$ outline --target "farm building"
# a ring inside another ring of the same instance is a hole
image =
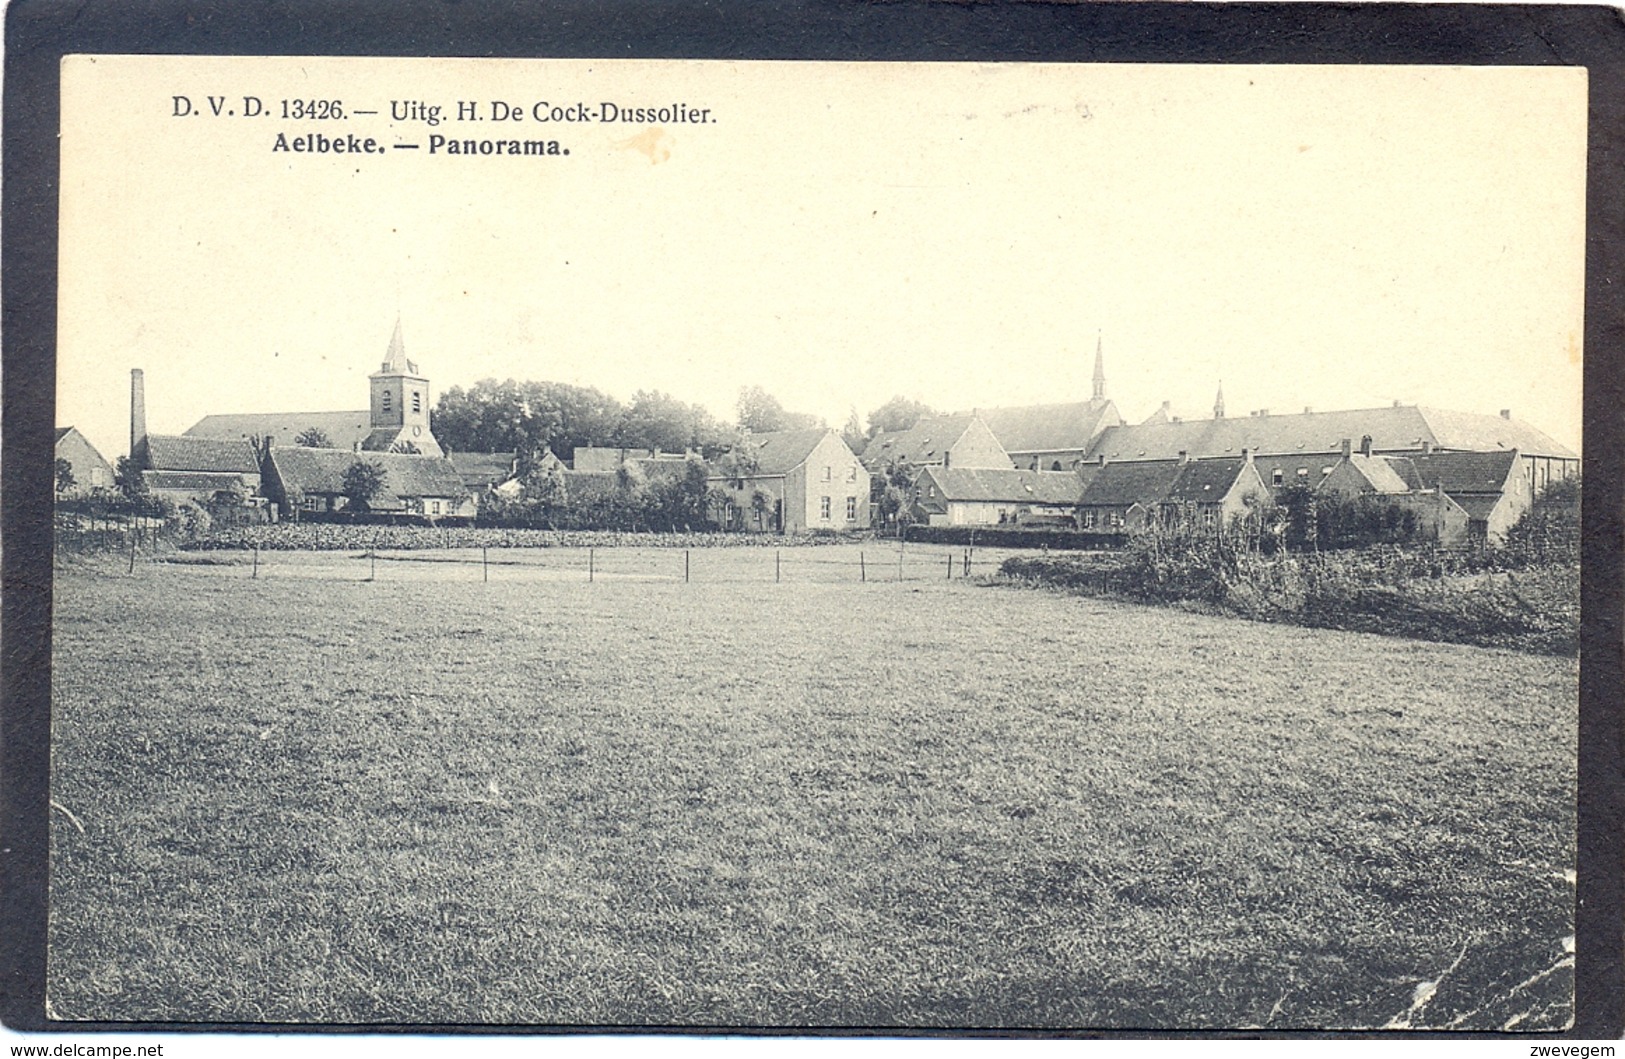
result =
[[[56,492],[59,498],[79,498],[101,490],[111,489],[114,484],[114,468],[86,438],[73,426],[57,428],[54,450],[55,458],[67,463],[72,482]]]
[[[913,469],[929,466],[1012,470],[1014,466],[998,439],[979,415],[925,416],[909,430],[879,433],[869,440],[862,455],[862,465],[877,473],[894,468]]]
[[[977,525],[1058,525],[1073,528],[1076,507],[1083,489],[1077,473],[990,469],[928,467],[922,470],[915,484],[913,496],[914,519],[935,526]]]
[[[1345,499],[1371,496],[1417,512],[1423,534],[1446,544],[1472,540],[1500,541],[1532,504],[1534,491],[1523,470],[1527,466],[1516,449],[1504,452],[1437,452],[1413,456],[1388,456],[1371,453],[1366,445],[1357,453],[1345,442],[1345,454],[1317,486],[1317,492]]]
[[[250,440],[258,447],[300,445],[356,451],[403,451],[435,456],[443,454],[430,429],[430,383],[405,352],[401,324],[398,318],[380,369],[369,376],[370,408],[356,411],[293,413],[260,413],[206,416],[185,432],[188,436],[224,440]]]
[[[1120,533],[1142,531],[1155,521],[1165,523],[1188,519],[1204,526],[1220,526],[1245,515],[1255,506],[1274,502],[1249,454],[1240,457],[1193,459],[1186,455],[1166,461],[1100,462],[1078,469],[1082,485],[1078,508],[1079,528],[1086,532]]]
[[[840,530],[866,528],[869,524],[870,476],[836,431],[821,428],[749,435],[731,455],[731,473],[711,476],[710,488],[727,499],[715,506],[716,522],[725,529],[790,533],[819,529]]]
[[[260,494],[262,478],[259,457],[252,445],[245,440],[227,441],[180,436],[148,435],[137,444],[135,461],[142,470],[142,481],[150,495],[177,500],[207,500],[219,494],[234,493],[251,500]]]
[[[266,494],[277,504],[284,517],[297,517],[295,513],[325,514],[354,509],[345,485],[345,473],[359,461],[375,466],[382,474],[379,491],[364,504],[371,513],[414,519],[472,519],[478,511],[477,501],[467,490],[454,464],[446,457],[384,452],[363,454],[338,450],[294,446],[270,449],[266,455]]]
[[[445,454],[457,471],[467,492],[475,496],[490,492],[518,492],[518,457],[512,452],[494,453],[452,452]],[[547,456],[557,460],[549,452]]]

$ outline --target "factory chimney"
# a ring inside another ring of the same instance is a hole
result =
[[[139,450],[147,435],[145,416],[144,387],[144,375],[141,368],[131,370],[130,417],[130,457],[136,459]]]

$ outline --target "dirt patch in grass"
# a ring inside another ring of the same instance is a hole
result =
[[[1054,594],[977,591],[972,582],[763,584],[257,580],[202,567],[77,568],[57,577],[53,796],[85,829],[54,817],[48,996],[59,1018],[828,1026],[1319,1027],[1561,1028],[1569,1016],[1577,666],[1569,659],[1251,623]]]

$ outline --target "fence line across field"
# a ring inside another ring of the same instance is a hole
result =
[[[484,583],[579,580],[583,584],[625,582],[716,584],[739,583],[861,583],[866,584],[958,580],[995,573],[1004,554],[951,546],[916,545],[846,548],[837,555],[832,547],[707,547],[689,548],[641,547],[465,548],[427,551],[374,549],[321,551],[265,549],[185,551],[163,542],[155,552],[146,538],[127,533],[109,553],[123,553],[125,572],[134,573],[138,560],[193,568],[256,581],[289,579],[378,582],[478,581]]]

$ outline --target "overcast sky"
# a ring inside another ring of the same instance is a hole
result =
[[[664,390],[731,420],[738,388],[754,384],[837,427],[900,392],[946,410],[1087,398],[1097,335],[1104,342],[1109,394],[1131,422],[1170,399],[1177,413],[1208,415],[1221,377],[1230,415],[1416,403],[1492,414],[1504,408],[1579,449],[1584,229],[1585,73],[1574,69],[692,63],[103,57],[65,64],[58,423],[78,425],[110,458],[127,451],[128,369],[146,370],[149,429],[180,433],[207,413],[361,409],[399,313],[408,347],[436,391],[488,377],[572,381],[628,398],[639,388]],[[706,107],[714,120],[659,125],[392,121],[391,101],[454,105],[500,101]],[[569,156],[524,158],[429,155],[428,136],[556,138]],[[278,132],[423,143],[377,156],[273,152]],[[336,121],[280,120],[280,100],[332,99],[380,114]],[[206,96],[260,97],[268,117],[212,117]],[[173,117],[178,94],[205,116]]]

